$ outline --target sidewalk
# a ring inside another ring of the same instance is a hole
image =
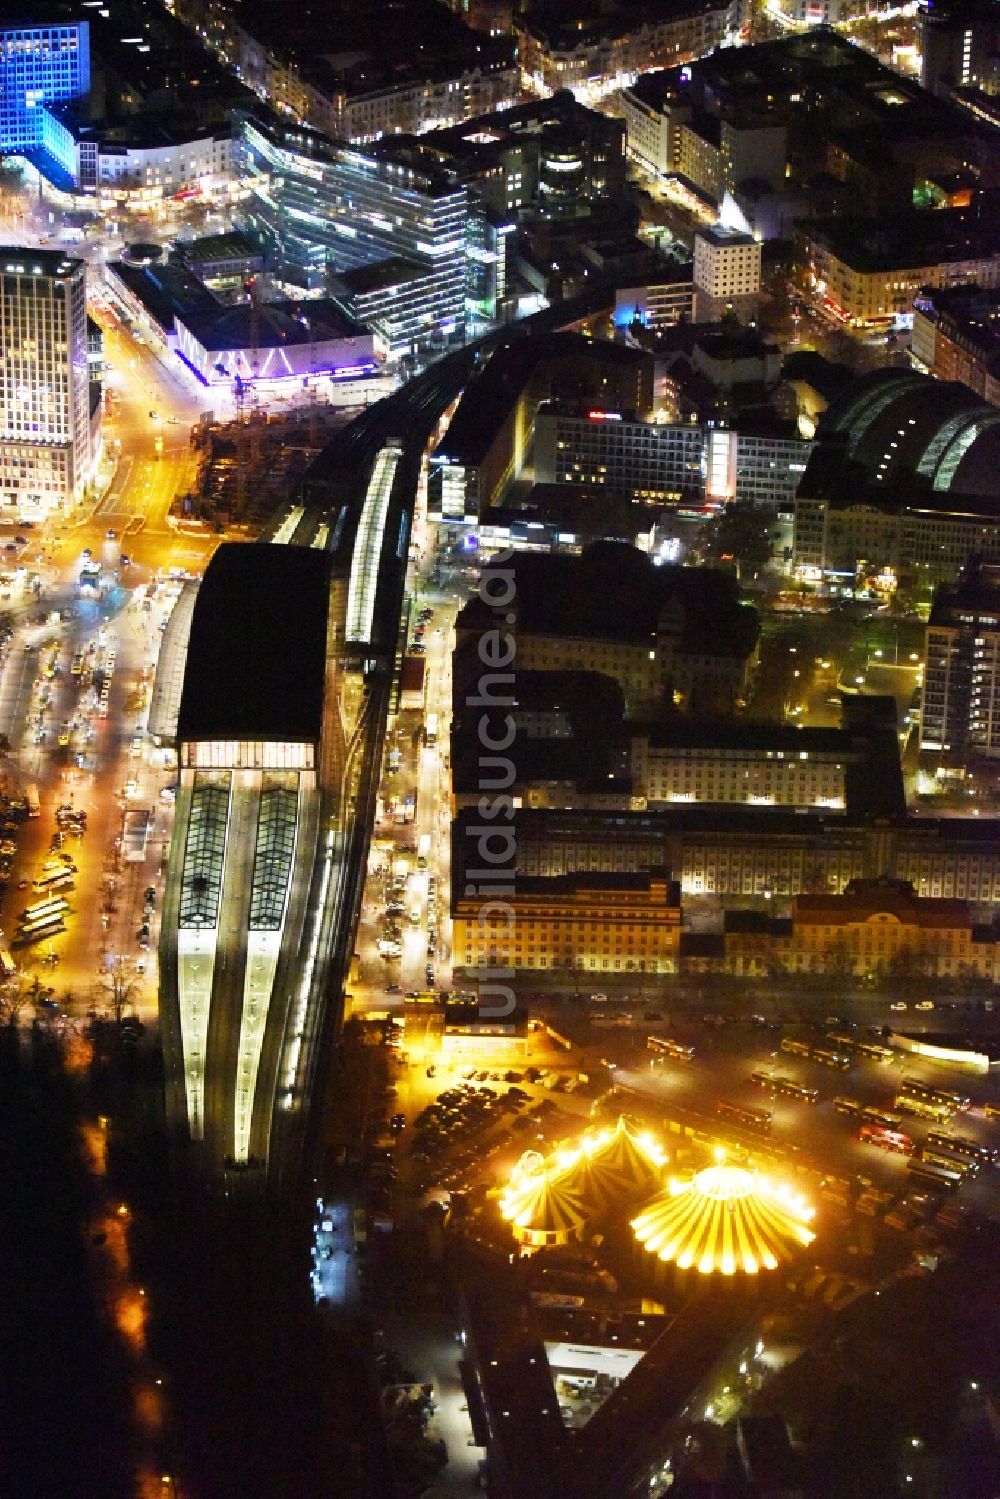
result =
[[[458,1366],[464,1350],[457,1336],[458,1329],[445,1314],[415,1312],[406,1316],[388,1316],[384,1319],[385,1346],[392,1349],[421,1382],[433,1382],[437,1409],[428,1426],[428,1437],[442,1439],[447,1446],[448,1462],[433,1481],[433,1491],[468,1498],[482,1493],[478,1483],[479,1462],[485,1457],[485,1449],[472,1445],[472,1428]]]

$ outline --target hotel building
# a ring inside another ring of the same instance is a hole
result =
[[[47,250],[0,246],[0,356],[0,506],[15,508],[22,518],[38,518],[78,500],[93,471],[99,445],[99,401],[92,401],[89,374],[84,262]]]

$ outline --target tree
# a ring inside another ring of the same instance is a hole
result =
[[[722,562],[735,562],[738,576],[753,578],[766,567],[771,558],[772,551],[766,512],[749,501],[735,500],[725,506],[719,514],[707,523],[703,531],[702,551],[706,559]]]
[[[16,978],[0,987],[0,1018],[15,1026],[18,1024],[21,1013],[31,1002],[31,996],[26,983],[21,978]]]
[[[134,1009],[136,995],[139,989],[138,982],[129,971],[125,960],[120,956],[94,986],[95,1006],[99,1005],[109,1010],[117,1024],[121,1024],[126,1012]]]

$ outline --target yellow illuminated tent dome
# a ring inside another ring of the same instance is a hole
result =
[[[586,1223],[586,1214],[579,1195],[560,1175],[540,1168],[540,1157],[530,1161],[522,1160],[520,1168],[516,1170],[501,1200],[500,1209],[502,1216],[511,1222],[515,1239],[523,1245],[534,1248],[567,1244],[571,1238],[579,1238]]]
[[[621,1116],[615,1127],[597,1134],[585,1134],[576,1149],[556,1154],[555,1163],[560,1170],[559,1181],[580,1195],[590,1217],[599,1216],[612,1204],[638,1195],[658,1178],[664,1158],[662,1149],[652,1137],[634,1130]]]
[[[814,1215],[812,1209],[788,1187],[770,1182],[745,1169],[719,1161],[686,1182],[671,1181],[667,1190],[655,1198],[631,1223],[636,1238],[646,1250],[681,1269],[696,1268],[700,1273],[750,1274],[773,1269],[815,1238],[807,1225]]]

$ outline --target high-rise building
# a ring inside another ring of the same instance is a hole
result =
[[[389,261],[388,270],[366,273],[363,290],[347,282],[349,310],[366,320],[371,310],[356,299],[383,291],[390,277],[388,307],[397,287],[406,299],[402,347],[397,320],[388,315],[374,326],[391,356],[409,352],[418,344],[437,344],[464,333],[467,265],[468,190],[419,153],[390,141],[369,149],[350,147],[312,132],[268,127],[251,118],[242,121],[242,158],[249,189],[247,225],[266,246],[277,278],[292,287],[332,291],[337,277]]]
[[[947,753],[955,760],[975,757],[1000,758],[1000,567],[979,566],[968,569],[957,585],[941,589],[936,595],[926,633],[926,654],[920,729],[920,749]]]
[[[761,244],[748,232],[724,227],[720,224],[697,231],[694,244],[694,318],[698,323],[716,323],[728,310],[745,323],[755,322],[758,314],[761,277]]]
[[[89,26],[86,21],[8,26],[0,28],[0,150],[11,151],[37,148],[44,146],[48,117],[45,105],[81,97],[90,90]]]
[[[30,517],[69,503],[78,498],[93,469],[97,448],[98,417],[90,396],[84,262],[53,251],[0,246],[0,503]]]
[[[925,88],[942,97],[947,97],[955,88],[976,89],[995,96],[1000,89],[1000,67],[998,63],[998,45],[1000,41],[1000,15],[991,0],[932,0],[919,8],[918,17],[921,58],[921,82]]]

